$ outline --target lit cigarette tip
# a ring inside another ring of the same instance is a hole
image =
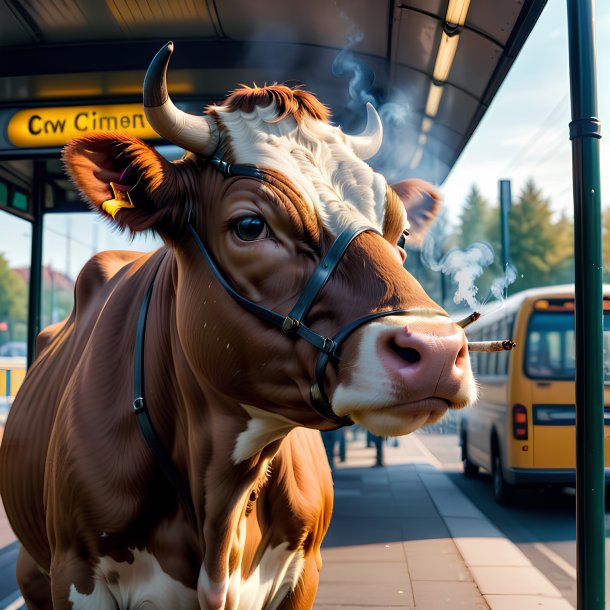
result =
[[[463,328],[465,328],[471,324],[472,323],[479,319],[481,314],[478,312],[474,312],[465,318],[457,322],[457,324]]]
[[[468,342],[468,350],[474,352],[494,352],[509,351],[516,347],[516,343],[511,340],[502,340],[500,341],[490,341],[472,342]]]

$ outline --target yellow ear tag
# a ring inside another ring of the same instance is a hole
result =
[[[135,208],[128,192],[119,190],[113,182],[110,182],[110,186],[113,192],[114,198],[103,202],[101,206],[103,210],[114,218],[120,209],[127,208]]]

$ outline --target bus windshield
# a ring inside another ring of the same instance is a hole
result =
[[[546,312],[534,311],[530,318],[528,328],[526,346],[525,372],[528,377],[535,379],[570,380],[575,380],[575,347],[574,316],[573,312]],[[604,380],[610,383],[610,312],[604,312],[603,321],[604,330],[603,334],[604,358]]]

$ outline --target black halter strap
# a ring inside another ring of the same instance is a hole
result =
[[[232,297],[244,308],[254,314],[281,328],[284,333],[305,339],[320,351],[315,368],[315,377],[310,390],[310,396],[314,410],[323,417],[340,425],[350,425],[354,422],[347,416],[339,416],[334,413],[324,389],[326,368],[331,358],[338,361],[341,344],[351,333],[364,324],[374,319],[391,315],[407,314],[406,310],[395,310],[373,313],[357,319],[342,329],[333,337],[328,337],[315,332],[304,324],[304,320],[316,298],[342,259],[348,247],[357,236],[364,232],[381,233],[372,226],[362,225],[350,226],[339,235],[308,281],[300,297],[288,315],[284,316],[249,300],[233,288],[194,228],[189,221],[188,228],[196,244],[217,280]],[[210,163],[227,177],[249,177],[264,181],[266,177],[265,173],[256,167],[232,164],[214,157]]]
[[[155,279],[158,271],[158,267],[145,295],[139,314],[136,335],[134,359],[133,409],[138,423],[146,441],[159,466],[178,494],[193,524],[197,522],[191,495],[180,473],[168,454],[154,428],[144,400],[144,377],[143,364],[146,321]]]
[[[352,425],[353,421],[347,416],[336,416],[331,406],[324,387],[327,366],[331,359],[339,360],[342,343],[359,327],[375,319],[392,315],[403,315],[409,312],[402,310],[383,311],[362,316],[341,329],[334,337],[328,337],[315,332],[304,324],[304,320],[316,298],[342,259],[348,247],[357,236],[364,232],[380,233],[372,226],[351,226],[344,230],[337,238],[308,281],[301,295],[289,314],[285,316],[258,304],[245,297],[235,290],[224,274],[212,255],[189,220],[187,227],[203,257],[218,282],[238,304],[248,311],[281,329],[286,334],[302,338],[321,351],[315,365],[314,379],[310,391],[312,406],[322,417],[341,426]],[[154,429],[144,399],[144,380],[143,366],[146,320],[156,275],[157,270],[147,290],[140,311],[137,326],[134,360],[134,392],[133,409],[145,439],[160,468],[174,487],[193,523],[196,523],[196,514],[189,490]],[[215,158],[211,163],[226,176],[239,176],[265,180],[265,173],[253,166],[233,165]]]

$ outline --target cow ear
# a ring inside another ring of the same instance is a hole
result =
[[[424,237],[440,210],[441,204],[441,196],[438,190],[428,182],[418,179],[407,179],[391,185],[391,187],[400,198],[407,212],[407,217],[410,224],[409,235],[409,243],[420,247]]]
[[[179,185],[178,168],[141,140],[128,134],[116,132],[95,133],[73,140],[63,149],[63,161],[69,175],[91,208],[121,227],[134,233],[153,229],[165,236],[171,236],[171,227],[182,226],[178,223],[179,217],[186,216],[187,212],[176,203],[184,200],[176,191]]]

